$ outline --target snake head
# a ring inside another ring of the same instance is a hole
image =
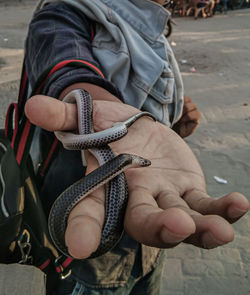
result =
[[[132,160],[132,166],[133,168],[140,167],[146,167],[151,165],[151,161],[142,157],[141,157],[137,155],[130,155]]]

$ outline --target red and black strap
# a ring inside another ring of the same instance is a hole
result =
[[[28,80],[26,71],[24,66],[23,66],[19,96],[17,104],[11,104],[8,111],[6,119],[6,127],[5,131],[7,136],[11,139],[13,149],[16,155],[17,164],[21,165],[26,162],[27,158],[29,154],[30,148],[32,141],[35,127],[27,118],[24,113],[24,105],[28,98]],[[69,60],[65,60],[55,64],[50,67],[41,75],[37,81],[33,91],[30,96],[41,93],[42,89],[49,78],[57,71],[61,69],[66,66],[75,67],[87,67],[98,75],[104,78],[103,73],[93,64],[85,60],[77,59],[73,59]],[[55,139],[52,144],[47,156],[44,162],[41,166],[40,171],[41,177],[45,175],[57,146],[57,139]],[[12,125],[13,116],[15,110],[15,124],[14,129]]]
[[[53,65],[44,72],[38,80],[34,88],[35,90],[29,96],[29,83],[25,67],[23,66],[18,99],[18,103],[11,103],[7,112],[5,124],[5,134],[11,142],[11,146],[15,154],[17,162],[20,166],[26,165],[35,129],[35,126],[26,118],[24,111],[24,107],[27,100],[30,96],[41,93],[42,90],[47,80],[57,71],[66,66],[77,67],[87,67],[103,78],[104,76],[102,73],[95,65],[83,60],[65,60]],[[55,269],[61,278],[65,278],[71,271],[71,264],[73,260],[72,258],[61,256],[55,260],[47,254],[40,258],[42,259],[37,264],[40,269],[46,272],[47,270],[51,268],[51,263],[55,263]],[[58,145],[58,141],[55,137],[47,152],[47,156],[40,167],[38,181],[42,179],[45,176],[54,156],[55,156]]]
[[[62,255],[63,256],[60,256],[53,261],[51,258],[45,258],[45,259],[40,261],[38,264],[39,269],[46,273],[51,267],[54,267],[57,273],[61,279],[64,279],[71,274],[71,270],[73,259],[73,258]]]

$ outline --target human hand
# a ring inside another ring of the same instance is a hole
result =
[[[178,122],[173,126],[173,130],[183,138],[193,134],[198,127],[200,120],[200,118],[201,114],[196,105],[192,100],[190,97],[184,96],[184,101],[183,112],[182,116]]]
[[[139,120],[130,127],[126,137],[110,145],[116,154],[125,153],[137,154],[150,160],[152,164],[148,168],[130,169],[126,173],[129,189],[129,199],[125,217],[124,226],[127,233],[138,241],[147,245],[163,248],[172,247],[183,241],[204,248],[211,248],[228,243],[233,239],[233,227],[229,224],[236,221],[249,210],[250,206],[246,198],[238,193],[231,193],[219,199],[212,198],[207,195],[203,173],[193,153],[182,139],[173,131],[167,127],[148,118],[144,117]],[[82,201],[72,210],[68,220],[68,224],[65,238],[70,254],[77,258],[86,258],[97,249],[101,235],[101,230],[104,220],[104,189],[99,189]],[[29,101],[26,107],[26,114],[33,123],[51,130],[77,129],[77,116],[76,107],[47,97],[37,96]],[[132,107],[116,102],[94,101],[94,124],[96,131],[110,127],[115,121],[122,121],[139,111]],[[88,153],[87,162],[87,173],[97,168],[96,160]]]

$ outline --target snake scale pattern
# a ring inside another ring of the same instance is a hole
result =
[[[50,212],[48,224],[51,237],[56,247],[65,255],[70,256],[65,241],[65,233],[67,225],[67,221],[71,210],[79,202],[99,187],[105,184],[105,218],[100,243],[98,249],[87,258],[93,258],[102,255],[114,247],[121,237],[123,232],[123,221],[128,198],[128,190],[124,171],[129,168],[144,167],[151,165],[150,161],[137,155],[123,154],[116,156],[110,148],[108,143],[115,141],[126,135],[128,127],[132,125],[136,120],[143,116],[149,116],[153,118],[151,114],[144,112],[139,113],[133,116],[126,121],[117,123],[110,128],[100,132],[94,132],[92,117],[92,99],[88,92],[84,90],[73,90],[64,99],[65,102],[77,104],[78,114],[78,124],[79,134],[59,131],[54,133],[67,149],[81,150],[84,158],[83,150],[88,149],[97,159],[100,166],[95,170],[72,185],[68,188],[57,198],[52,207]]]

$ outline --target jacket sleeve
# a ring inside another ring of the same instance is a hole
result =
[[[42,9],[35,13],[31,21],[25,45],[25,65],[30,83],[32,89],[41,74],[53,65],[66,60],[83,60],[88,63],[88,67],[73,67],[66,66],[54,73],[46,82],[45,86],[43,87],[42,94],[48,95],[57,98],[66,87],[78,82],[86,82],[101,86],[116,96],[122,98],[121,94],[115,86],[104,78],[98,75],[93,69],[98,68],[101,72],[101,67],[93,55],[91,42],[92,38],[93,26],[83,13],[78,11],[73,7],[67,4],[61,2],[48,4]]]

